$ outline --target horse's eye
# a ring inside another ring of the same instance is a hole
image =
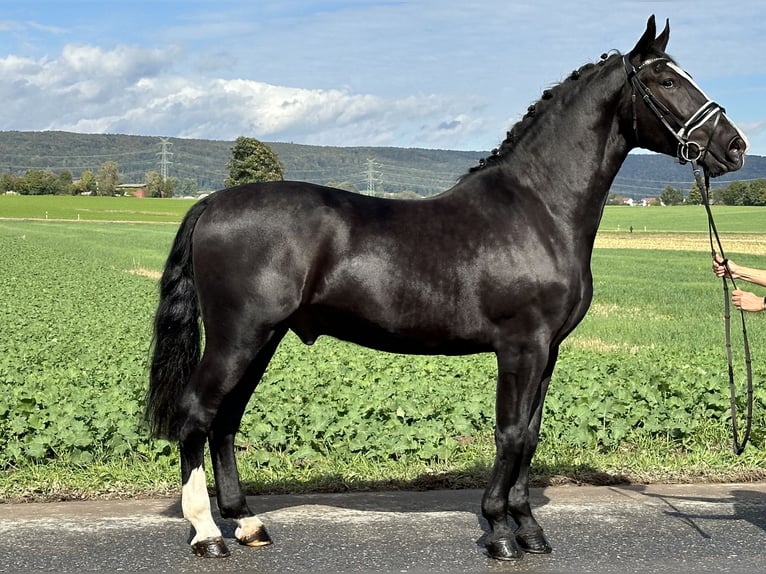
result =
[[[661,81],[661,86],[668,89],[674,87],[675,84],[673,79],[668,78]]]

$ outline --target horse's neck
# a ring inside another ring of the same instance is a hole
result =
[[[602,210],[612,183],[626,157],[630,147],[620,132],[619,117],[625,79],[621,69],[613,69],[610,73],[588,79],[576,80],[584,83],[576,86],[578,93],[562,93],[556,95],[560,100],[543,112],[525,132],[507,158],[504,167],[514,188],[513,193],[534,194],[560,222],[576,225],[585,237],[595,236]]]

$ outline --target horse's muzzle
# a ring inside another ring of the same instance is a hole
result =
[[[748,147],[747,141],[739,132],[735,136],[730,139],[726,147],[721,146],[717,148],[714,144],[704,153],[700,161],[704,166],[709,177],[717,177],[723,174],[736,171],[743,167],[746,152]]]
[[[742,167],[747,149],[747,143],[741,136],[736,136],[730,141],[726,156],[727,161],[736,167],[733,169],[738,169]]]

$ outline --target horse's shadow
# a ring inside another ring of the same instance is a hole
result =
[[[651,492],[645,486],[635,485],[628,488],[644,496],[658,500],[666,507],[663,511],[665,515],[679,520],[686,524],[702,538],[708,539],[712,536],[700,525],[699,521],[706,520],[744,521],[766,532],[766,492],[747,489],[743,484],[731,489],[727,495],[709,496],[672,494]],[[690,512],[682,509],[683,503],[696,502],[727,505],[725,512],[718,513],[704,512]]]
[[[282,486],[278,494],[258,492],[252,484],[244,484],[251,508],[259,515],[305,506],[324,506],[362,512],[419,513],[456,512],[472,514],[483,533],[475,542],[481,548],[490,529],[481,512],[482,485],[474,479],[466,480],[465,471],[458,473],[445,473],[437,477],[431,475],[400,482],[367,482],[359,489],[341,492],[312,492],[311,485],[300,483]],[[530,501],[533,511],[552,503],[545,493],[545,487],[568,483],[606,486],[620,493],[637,494],[657,502],[662,513],[685,524],[703,539],[709,539],[713,536],[705,530],[704,522],[712,520],[744,521],[766,532],[766,492],[748,489],[740,485],[724,494],[706,496],[657,492],[643,485],[632,485],[624,476],[605,473],[589,467],[575,467],[555,470],[537,467],[537,472],[531,479]],[[222,518],[213,498],[211,504],[214,519],[225,538],[234,538],[236,524],[231,520]],[[725,511],[689,510],[689,502],[725,505]],[[182,515],[180,501],[175,501],[162,514],[178,518]],[[490,469],[486,465],[472,469],[472,476],[489,476]],[[193,537],[193,529],[190,529],[189,540]],[[323,484],[334,482],[326,479]],[[335,484],[343,484],[339,479]]]

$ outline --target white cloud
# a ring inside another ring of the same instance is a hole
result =
[[[266,140],[293,141],[347,145],[436,145],[463,137],[482,127],[482,122],[461,112],[464,104],[456,98],[434,95],[387,98],[369,94],[357,94],[345,89],[311,89],[280,86],[247,79],[189,78],[168,71],[165,51],[123,46],[109,50],[87,45],[66,45],[57,59],[36,59],[13,57],[0,58],[0,74],[5,79],[0,86],[0,97],[11,104],[0,110],[0,122],[8,129],[51,129],[81,132],[119,133],[223,139],[233,139],[240,135],[252,135]]]

